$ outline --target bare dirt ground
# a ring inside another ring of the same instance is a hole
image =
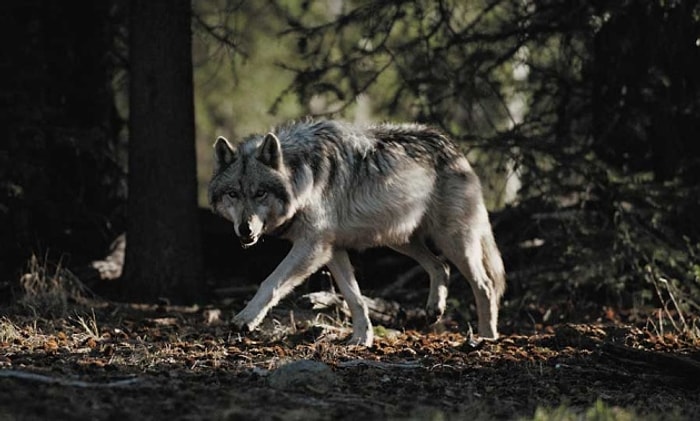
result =
[[[695,419],[700,415],[700,348],[695,340],[674,334],[661,335],[623,321],[594,321],[584,324],[537,324],[525,329],[509,322],[504,337],[488,344],[466,336],[466,323],[448,319],[440,329],[404,330],[377,328],[378,339],[372,348],[346,346],[342,340],[349,331],[341,316],[331,313],[324,314],[283,305],[271,314],[260,331],[244,334],[233,332],[225,321],[240,303],[210,308],[130,305],[96,301],[89,306],[71,306],[63,318],[44,319],[6,308],[0,321],[0,420],[162,419],[167,420],[230,419],[282,420],[389,419],[439,420],[458,419]],[[314,362],[300,367],[286,364],[306,360]]]

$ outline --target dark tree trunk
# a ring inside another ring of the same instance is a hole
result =
[[[190,0],[131,1],[130,21],[130,119],[127,243],[124,273],[124,299],[151,301],[166,297],[174,302],[191,302],[201,295],[203,283],[201,277],[201,252],[196,200],[197,195],[191,48]]]
[[[85,263],[98,257],[112,238],[112,229],[123,229],[124,198],[119,187],[124,172],[119,163],[119,146],[116,135],[122,126],[113,104],[114,33],[120,22],[112,12],[115,8],[112,1],[75,0],[67,2],[34,0],[0,2],[0,27],[4,31],[0,41],[2,76],[0,80],[0,282],[18,278],[30,256],[36,254],[51,261],[61,260],[70,265]]]

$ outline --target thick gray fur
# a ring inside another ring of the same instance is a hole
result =
[[[253,298],[233,320],[241,328],[255,329],[274,305],[319,268],[327,266],[350,308],[353,321],[351,343],[370,346],[373,340],[372,326],[346,250],[380,246],[388,246],[416,260],[429,273],[431,286],[426,309],[433,321],[439,320],[445,310],[449,267],[441,258],[434,255],[426,244],[430,241],[468,280],[474,293],[478,316],[478,332],[482,338],[498,338],[497,327],[499,302],[505,288],[505,274],[500,254],[494,240],[479,180],[465,157],[451,140],[435,129],[419,124],[386,124],[359,126],[336,121],[309,121],[281,125],[265,135],[252,136],[235,148],[221,136],[215,144],[215,171],[209,186],[209,200],[214,211],[232,222],[243,247],[253,246],[262,235],[273,235],[292,241],[292,249],[278,267],[266,278]]]

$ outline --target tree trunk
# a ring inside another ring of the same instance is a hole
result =
[[[201,277],[201,252],[196,200],[197,195],[191,47],[190,0],[133,0],[130,7],[130,118],[127,243],[123,282],[125,299],[148,301],[164,298],[180,303],[191,302],[201,296],[203,283]]]

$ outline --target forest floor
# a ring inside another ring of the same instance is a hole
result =
[[[448,319],[439,329],[408,330],[376,329],[377,338],[372,348],[346,346],[343,339],[350,331],[342,316],[300,309],[286,301],[267,318],[261,330],[245,334],[233,333],[226,321],[237,302],[215,308],[133,305],[99,301],[69,306],[63,318],[38,318],[14,307],[1,308],[0,327],[0,420],[162,419],[167,420],[231,419],[282,420],[391,419],[434,420],[467,419],[696,419],[700,411],[700,349],[696,341],[673,334],[662,334],[619,321],[538,325],[505,333],[497,342],[485,342],[465,335],[466,327]]]

